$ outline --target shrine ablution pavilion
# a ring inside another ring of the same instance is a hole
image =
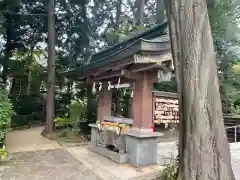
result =
[[[160,80],[170,76],[173,69],[173,65],[171,51],[171,45],[168,30],[167,21],[134,36],[129,39],[125,40],[97,53],[92,56],[89,64],[64,73],[65,77],[83,82],[94,84],[101,84],[101,90],[98,97],[97,120],[97,124],[90,124],[92,129],[91,134],[91,144],[89,149],[116,162],[121,164],[126,163],[133,165],[137,167],[157,164],[157,149],[158,137],[162,135],[161,133],[153,132],[152,128],[153,122],[153,83],[162,81]],[[112,85],[118,86],[120,83],[127,83],[131,85],[133,93],[132,106],[132,119],[111,117],[112,95]],[[103,131],[103,126],[108,123],[108,127],[112,124],[119,130],[115,132],[107,128]],[[120,133],[122,126],[118,124],[128,124],[130,128]],[[108,145],[114,145],[118,151],[112,151],[105,147]]]

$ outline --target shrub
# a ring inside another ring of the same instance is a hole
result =
[[[6,148],[4,144],[3,147],[0,148],[0,159],[5,159],[7,157],[8,153]]]
[[[68,129],[81,131],[87,126],[88,128],[87,115],[87,106],[86,99],[82,100],[73,100],[69,106],[69,112],[62,116],[55,118],[54,122],[56,127],[59,128],[66,128]],[[86,122],[86,125],[84,123]]]
[[[86,120],[87,116],[87,103],[86,99],[82,100],[73,100],[70,105],[69,108],[69,112],[71,121],[73,122],[80,121],[78,122],[82,121],[81,122]]]
[[[59,117],[55,118],[54,123],[55,121],[55,126],[59,128],[69,127],[72,123],[69,118],[65,116],[66,117]]]
[[[11,120],[12,115],[14,114],[13,111],[12,105],[8,98],[8,94],[7,93],[4,89],[0,88],[0,155],[1,159],[5,157],[6,155],[6,149],[4,145],[5,135],[6,137],[7,129],[9,128]]]
[[[44,107],[45,107],[43,99],[41,95],[35,94],[28,94],[30,95],[24,94],[22,94],[18,97],[12,95],[12,101],[14,108],[14,112],[17,114],[12,117],[11,124],[14,127],[19,127],[23,126],[28,125],[35,121],[41,121],[45,118],[44,113]]]
[[[178,159],[172,158],[170,159],[170,163],[167,164],[165,169],[163,171],[160,176],[157,180],[177,180],[178,173],[179,163]]]

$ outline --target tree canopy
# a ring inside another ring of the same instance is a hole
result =
[[[125,39],[137,32],[150,27],[156,24],[156,19],[166,19],[166,10],[158,14],[159,5],[163,0],[146,0],[140,5],[136,0],[73,0],[56,0],[55,14],[56,22],[56,89],[61,95],[56,95],[57,99],[56,111],[60,112],[68,106],[61,107],[62,101],[67,102],[75,96],[81,97],[86,94],[86,86],[72,81],[66,81],[57,73],[79,66],[86,64],[92,54],[100,50],[117,42]],[[21,101],[28,96],[38,96],[38,103],[44,110],[44,95],[46,91],[47,35],[47,0],[2,0],[0,3],[0,39],[1,62],[4,66],[3,78],[5,82],[9,84],[11,98],[16,104],[15,109],[22,105]],[[240,51],[239,44],[240,37],[239,30],[239,2],[236,0],[218,0],[208,4],[208,10],[210,18],[215,49],[218,61],[218,69],[221,85],[221,94],[224,114],[236,114],[240,113],[240,98],[239,91],[240,87],[239,76]],[[176,84],[174,80],[171,82],[154,85],[154,89],[167,91],[176,92]],[[164,18],[155,18],[161,14]],[[139,15],[142,5],[144,10]],[[36,99],[29,97],[29,99]]]

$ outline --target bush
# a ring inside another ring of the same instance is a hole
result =
[[[29,125],[31,122],[33,118],[32,119],[32,115],[24,115],[16,114],[12,116],[11,125],[12,128],[21,127],[27,125]]]
[[[66,114],[56,118],[55,119],[54,121],[56,128],[65,128],[69,129],[76,130],[84,132],[88,129],[88,124],[89,122],[87,120],[87,103],[86,99],[82,100],[73,100],[69,106],[69,112],[66,113]]]
[[[72,122],[71,121],[68,117],[64,116],[66,117],[59,117],[55,118],[54,123],[55,121],[55,126],[58,128],[69,128],[67,127],[71,126]]]
[[[0,155],[1,159],[5,157],[6,155],[6,150],[4,144],[5,137],[8,129],[10,125],[12,115],[14,114],[13,111],[12,105],[8,98],[8,94],[7,93],[4,89],[0,88]]]
[[[70,118],[72,122],[77,122],[75,121],[81,122],[85,121],[87,118],[87,103],[86,99],[82,100],[75,100],[71,101],[71,104],[69,106],[69,112]]]
[[[8,153],[6,148],[5,145],[4,146],[0,148],[0,159],[5,159],[7,157]]]
[[[14,108],[14,112],[16,113],[12,119],[11,123],[13,127],[19,127],[31,124],[31,122],[38,121],[43,121],[41,120],[45,119],[44,104],[43,98],[39,95],[35,94],[31,94],[27,95],[26,94],[22,94],[17,98],[14,96],[11,97]]]
[[[161,176],[156,180],[177,180],[178,172],[179,165],[179,161],[173,158],[171,158],[170,163],[166,165],[166,167],[161,174]]]

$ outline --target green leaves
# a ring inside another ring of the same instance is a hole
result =
[[[237,74],[238,75],[240,75],[240,63],[233,66],[233,72]]]
[[[171,159],[170,157],[170,162],[167,164],[165,168],[161,174],[161,176],[156,180],[177,180],[178,172],[179,165],[179,161],[176,159],[172,157]]]
[[[66,114],[62,117],[58,117],[54,120],[56,127],[67,127],[71,126],[71,128],[73,128],[77,129],[79,124],[80,123],[85,121],[87,117],[87,100],[85,99],[83,100],[73,100],[70,105],[69,108],[69,113]]]
[[[69,107],[70,113],[70,118],[72,122],[76,121],[81,122],[79,121],[84,121],[86,120],[87,110],[87,99],[83,99],[85,100],[73,100],[70,105]]]
[[[239,50],[240,38],[239,34],[240,30],[238,26],[240,13],[239,8],[236,3],[238,2],[234,0],[217,0],[219,1],[212,0],[214,1],[209,1],[208,8],[209,15],[212,29],[212,33],[216,52],[217,52],[217,57],[218,69],[221,73],[220,78],[220,89],[222,101],[223,112],[227,114],[240,114],[239,107],[236,105],[240,103],[239,93],[240,91],[240,85],[239,68],[238,64],[240,63]]]
[[[70,119],[67,117],[58,117],[53,121],[55,122],[55,126],[58,127],[64,127],[70,125],[71,123]]]
[[[2,159],[7,156],[7,153],[4,144],[4,140],[8,129],[10,125],[12,115],[14,114],[13,110],[12,105],[9,100],[8,98],[8,94],[7,93],[4,89],[0,88],[0,158]]]
[[[8,154],[7,150],[5,146],[4,145],[1,149],[0,147],[0,160],[4,160],[7,156]]]

